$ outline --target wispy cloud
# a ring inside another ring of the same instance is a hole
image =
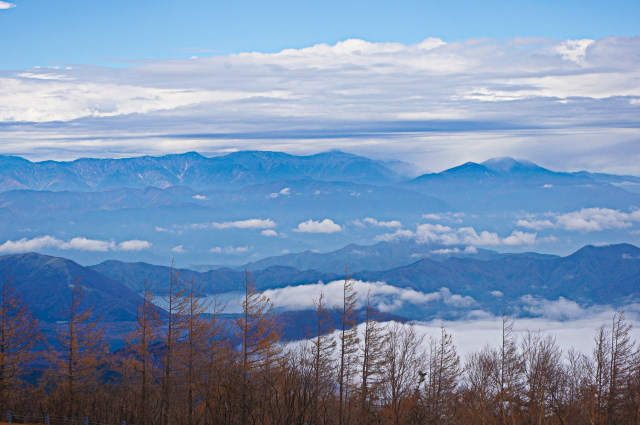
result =
[[[71,69],[32,69],[0,76],[0,121],[7,124],[0,129],[5,153],[65,152],[68,156],[107,155],[193,150],[216,152],[228,149],[271,149],[300,153],[339,148],[361,153],[373,152],[418,162],[430,169],[439,169],[465,161],[503,155],[528,158],[548,167],[633,170],[637,167],[637,118],[640,108],[640,56],[640,37],[611,37],[597,40],[475,40],[447,43],[434,38],[412,45],[351,40],[271,53],[245,53],[204,58],[155,61],[120,68],[78,67]],[[391,135],[404,143],[384,143]],[[37,123],[50,122],[44,131]],[[134,153],[130,141],[136,140]]]
[[[150,248],[152,244],[150,242],[141,240],[130,240],[117,243],[113,241],[98,240],[82,237],[78,237],[65,241],[64,241],[48,235],[30,239],[24,238],[16,241],[8,240],[0,246],[0,253],[11,253],[35,251],[46,249],[74,250],[102,252],[113,251],[138,251]]]
[[[0,10],[10,9],[11,8],[16,7],[16,5],[12,3],[4,1],[0,1]]]
[[[229,222],[222,222],[220,223],[216,222],[212,223],[213,227],[220,229],[229,229],[233,228],[242,229],[268,229],[276,227],[276,223],[271,219],[259,219],[255,218],[251,219]]]
[[[278,192],[275,192],[270,194],[270,198],[276,198],[279,196],[289,196],[291,192],[291,188],[287,187],[282,189]]]
[[[212,248],[208,251],[211,253],[222,253],[234,255],[244,254],[250,250],[250,246],[229,246],[222,248],[224,247],[221,247],[217,246]]]

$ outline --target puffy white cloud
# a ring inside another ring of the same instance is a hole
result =
[[[261,234],[264,236],[270,237],[277,236],[278,234],[275,230],[271,229],[266,229],[261,231]]]
[[[4,1],[0,1],[0,10],[2,10],[11,8],[16,7],[16,5],[12,3]]]
[[[66,250],[68,249],[88,251],[93,251],[106,252],[111,249],[115,249],[116,247],[115,243],[107,241],[99,240],[88,239],[83,237],[74,238],[67,242],[63,242],[58,245],[57,248]]]
[[[192,198],[198,200],[208,200],[208,198],[206,196],[198,194],[197,194],[192,197]]]
[[[560,296],[557,300],[550,300],[534,297],[531,295],[526,295],[519,298],[524,304],[525,302],[524,310],[536,316],[543,316],[543,317],[555,320],[573,320],[583,318],[586,313],[586,309],[582,308],[579,304]]]
[[[502,238],[497,233],[486,231],[480,231],[479,233],[472,227],[453,228],[449,226],[438,224],[425,223],[418,225],[415,232],[408,230],[400,229],[393,233],[389,233],[377,236],[377,240],[389,241],[412,238],[419,243],[430,243],[448,245],[466,245],[465,252],[470,253],[477,253],[476,246],[511,246],[532,245],[536,243],[537,239],[537,234],[533,233],[527,233],[515,230],[509,236]]]
[[[151,247],[151,243],[147,241],[137,240],[124,241],[120,243],[116,243],[112,241],[97,240],[84,237],[75,237],[68,241],[64,241],[48,235],[29,239],[24,238],[17,241],[13,241],[9,240],[0,246],[0,252],[8,253],[34,251],[49,248],[64,250],[73,250],[103,252],[112,251],[138,251]]]
[[[152,244],[150,242],[142,240],[130,240],[122,242],[117,245],[117,250],[128,251],[138,251],[150,248]]]
[[[333,220],[327,218],[321,221],[317,221],[310,219],[306,221],[299,223],[297,227],[293,231],[304,233],[333,233],[342,231],[342,227],[334,222]]]
[[[629,213],[625,213],[618,210],[603,208],[585,208],[580,210],[560,215],[556,218],[557,225],[565,230],[587,232],[616,228],[626,228],[632,226],[632,222],[640,222],[640,209]]]
[[[0,252],[5,253],[24,252],[40,250],[40,249],[59,246],[63,242],[49,235],[46,236],[38,237],[31,239],[23,238],[16,241],[8,240],[0,246]]]
[[[242,221],[224,222],[220,223],[216,222],[212,223],[213,227],[220,229],[228,229],[232,228],[245,229],[268,229],[276,227],[276,223],[271,219],[257,219],[253,219],[241,220]]]
[[[177,245],[171,249],[172,252],[177,253],[184,253],[185,251],[183,245]]]

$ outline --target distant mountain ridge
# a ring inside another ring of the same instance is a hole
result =
[[[68,162],[46,161],[34,163],[19,157],[0,156],[0,191],[23,189],[59,191],[63,190],[88,191],[121,188],[165,187],[182,185],[197,189],[233,186],[239,187],[279,180],[310,178],[318,180],[355,182],[374,184],[387,184],[403,180],[403,176],[384,166],[383,161],[375,161],[364,157],[337,151],[328,152],[307,156],[297,156],[279,152],[255,151],[244,151],[211,158],[192,152],[154,157],[150,156],[116,159],[83,158]]]
[[[522,210],[533,212],[554,210],[559,211],[592,207],[627,208],[631,205],[640,205],[640,195],[625,190],[618,185],[614,186],[612,176],[604,178],[594,174],[557,172],[546,169],[528,161],[518,160],[508,157],[490,159],[482,163],[469,162],[437,173],[424,174],[402,184],[405,188],[434,196],[461,210],[468,209],[472,204],[475,210],[484,211],[503,211]]]
[[[454,293],[472,297],[486,307],[496,308],[506,302],[515,302],[521,297],[527,295],[548,299],[567,298],[586,305],[601,304],[618,304],[640,300],[640,248],[629,244],[617,244],[603,247],[586,246],[570,255],[562,257],[533,253],[517,254],[500,254],[488,252],[482,258],[466,257],[451,257],[439,260],[424,258],[406,265],[385,270],[360,270],[355,272],[355,278],[367,281],[382,281],[394,286],[410,288],[427,293],[436,292],[445,287]],[[269,289],[342,279],[345,273],[321,272],[313,269],[302,271],[292,267],[271,264],[268,268],[251,270],[261,289]],[[143,276],[152,277],[157,276],[165,282],[169,268],[142,263],[127,263],[116,261],[109,261],[91,267],[91,269],[123,282],[130,287],[142,281]],[[197,272],[181,269],[182,278],[195,278],[209,294],[238,290],[242,284],[244,271],[222,268],[205,272]],[[315,257],[321,266],[327,262],[323,257]],[[339,252],[347,252],[355,246],[349,245]],[[502,294],[497,299],[492,291],[498,291]]]

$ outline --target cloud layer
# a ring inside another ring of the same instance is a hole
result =
[[[550,218],[541,218],[537,215],[531,215],[525,219],[518,219],[517,226],[529,229],[540,230],[551,228],[555,228],[568,231],[589,232],[600,231],[608,229],[620,229],[632,227],[636,223],[640,223],[640,210],[633,210],[629,212],[624,212],[619,210],[607,208],[583,208],[582,210],[559,214],[549,213],[544,215]]]
[[[424,167],[437,170],[469,160],[506,155],[527,158],[550,168],[633,171],[639,161],[637,117],[640,113],[640,38],[612,37],[595,40],[551,40],[547,39],[473,40],[447,43],[431,37],[417,44],[377,43],[353,39],[272,53],[245,53],[205,58],[151,61],[114,67],[37,68],[0,74],[0,130],[4,152],[36,157],[134,154],[199,150],[205,153],[256,148],[300,153],[339,148],[359,153],[375,153],[421,163]],[[44,128],[35,123],[51,123]]]

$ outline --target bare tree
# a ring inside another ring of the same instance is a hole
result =
[[[426,399],[429,414],[428,415],[429,423],[435,424],[448,423],[452,422],[455,403],[456,390],[461,369],[460,360],[458,355],[451,335],[446,331],[444,327],[441,327],[441,333],[439,338],[431,338],[425,387]]]
[[[340,324],[339,345],[340,355],[338,373],[339,407],[338,414],[338,421],[339,425],[343,425],[348,419],[346,413],[349,411],[346,408],[350,394],[349,390],[352,384],[352,379],[355,373],[355,367],[356,365],[355,356],[358,350],[358,337],[356,323],[356,305],[357,293],[354,286],[353,276],[346,267],[345,270],[345,276],[343,286],[343,296],[342,305],[337,308],[340,318]]]
[[[108,352],[108,347],[105,340],[103,327],[99,325],[100,319],[93,316],[92,307],[88,307],[83,304],[85,294],[80,279],[76,278],[71,293],[70,303],[65,312],[67,321],[57,332],[57,342],[60,350],[51,353],[50,359],[54,366],[54,375],[59,380],[67,410],[67,414],[71,416],[81,412],[81,406],[86,408],[86,403],[79,403],[79,399],[91,395],[98,378],[104,373]]]
[[[13,276],[8,276],[5,271],[2,276],[2,280],[0,288],[0,411],[4,411],[8,407],[8,390],[15,384],[14,380],[22,374],[25,366],[42,354],[37,351],[43,342],[37,319],[33,318],[30,311],[16,291],[13,285]]]
[[[336,342],[332,333],[334,329],[330,311],[327,309],[324,294],[325,293],[321,293],[317,300],[314,300],[314,327],[312,335],[307,335],[310,342],[310,372],[312,381],[311,390],[310,423],[313,425],[322,424],[326,424],[330,415],[328,399],[331,394],[335,375],[334,371],[335,363],[333,356],[336,348]]]
[[[145,279],[142,290],[142,299],[137,308],[137,328],[126,338],[127,348],[127,354],[122,360],[122,369],[123,380],[131,380],[135,393],[139,399],[139,404],[135,407],[140,416],[135,416],[136,421],[143,425],[148,425],[151,421],[150,413],[151,409],[150,400],[155,381],[158,376],[158,371],[156,358],[158,354],[153,351],[158,349],[159,335],[161,320],[158,309],[155,305],[149,281]]]
[[[249,390],[249,383],[255,388],[260,386],[262,380],[266,378],[282,353],[282,348],[279,344],[281,337],[281,327],[277,320],[272,304],[268,297],[255,289],[255,281],[250,273],[246,270],[244,282],[244,296],[242,304],[242,313],[236,317],[235,321],[237,337],[241,342],[241,368],[242,372],[241,417],[241,423],[248,424],[250,419],[255,423],[262,422],[259,417],[263,412],[250,418],[253,412],[254,403]]]
[[[388,341],[386,346],[384,376],[381,394],[383,405],[381,414],[386,423],[397,425],[407,423],[412,406],[412,399],[419,390],[421,378],[424,374],[420,369],[426,360],[422,347],[424,340],[423,336],[418,336],[412,326],[395,323],[389,328]]]
[[[169,283],[165,290],[162,292],[161,296],[166,312],[162,326],[161,340],[163,344],[164,354],[162,358],[163,375],[162,376],[162,401],[161,415],[163,425],[169,425],[171,422],[171,416],[174,405],[174,398],[172,395],[174,388],[174,380],[178,365],[176,360],[176,356],[179,345],[184,332],[185,320],[189,306],[189,301],[186,295],[188,289],[184,282],[180,277],[180,272],[175,270],[175,264],[173,261],[169,273]]]
[[[372,307],[370,291],[368,291],[366,299],[363,338],[361,346],[361,357],[360,410],[359,422],[364,423],[370,423],[374,422],[376,413],[373,407],[378,398],[379,387],[382,381],[385,358],[385,354],[388,337],[388,333],[379,321],[379,313]]]

